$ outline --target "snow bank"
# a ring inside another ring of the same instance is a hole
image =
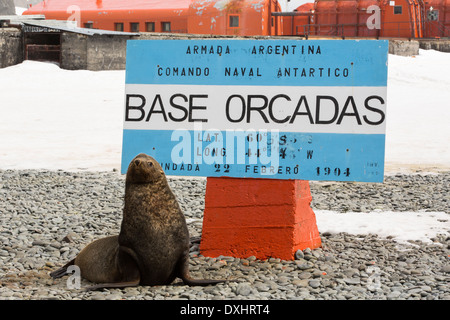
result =
[[[340,213],[331,211],[315,210],[317,225],[321,233],[327,232],[334,233],[345,232],[351,234],[375,234],[382,238],[390,236],[400,243],[406,243],[410,240],[419,240],[424,242],[431,243],[430,239],[439,234],[449,235],[450,229],[450,215],[444,212],[384,212],[378,211],[367,213],[358,213],[354,212]]]

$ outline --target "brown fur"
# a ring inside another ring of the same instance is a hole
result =
[[[100,284],[86,288],[89,290],[107,287],[119,287],[134,286],[139,284],[140,280],[139,270],[135,261],[135,256],[132,251],[125,247],[120,247],[118,241],[118,236],[110,236],[95,241],[86,246],[77,256],[77,257],[66,264],[66,265],[50,274],[54,278],[58,278],[67,274],[67,268],[71,265],[79,266],[82,277],[92,282]]]
[[[134,280],[139,279],[139,274],[137,266],[133,258],[127,253],[125,248],[119,246],[118,241],[118,236],[111,236],[97,240],[91,243],[80,252],[75,259],[75,265],[80,266],[81,276],[84,278],[92,282],[99,283],[108,283],[127,282],[134,279]],[[94,261],[103,262],[101,263],[91,263]]]
[[[170,284],[176,277],[180,277],[186,285],[207,285],[225,281],[223,280],[197,280],[190,277],[188,268],[189,250],[189,235],[185,218],[174,195],[169,186],[162,168],[156,160],[146,154],[139,154],[131,162],[127,171],[125,193],[125,200],[121,230],[119,236],[111,236],[97,240],[88,245],[71,261],[61,268],[51,273],[52,277],[57,278],[67,274],[67,268],[74,264],[80,267],[81,277],[98,284],[88,289],[142,285],[157,285]]]
[[[141,285],[158,285],[171,283],[176,277],[180,277],[188,285],[206,285],[220,282],[224,280],[195,280],[190,277],[188,269],[189,251],[189,235],[186,221],[175,196],[169,186],[163,170],[158,162],[150,156],[143,154],[139,154],[131,162],[128,168],[126,179],[125,202],[123,213],[123,219],[119,236],[119,244],[133,250],[136,254],[141,277]]]

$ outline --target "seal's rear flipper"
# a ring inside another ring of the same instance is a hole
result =
[[[90,286],[84,289],[84,291],[90,291],[97,290],[105,288],[121,288],[138,286],[140,282],[140,278],[133,281],[126,282],[110,283],[103,283]]]
[[[182,279],[184,284],[191,286],[204,286],[213,285],[219,283],[223,283],[227,281],[228,280],[224,280],[206,279],[194,279],[189,276],[188,277],[185,276],[180,278]]]
[[[67,274],[67,269],[70,265],[74,265],[75,259],[74,259],[70,261],[65,265],[57,270],[50,273],[50,276],[55,279],[58,278],[59,278]]]

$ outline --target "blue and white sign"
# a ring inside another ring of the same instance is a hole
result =
[[[234,40],[129,40],[127,46],[127,54],[122,163],[121,173],[125,173],[129,162],[140,152],[149,154],[161,163],[167,175],[248,177],[257,178],[383,182],[386,120],[388,41],[368,40]]]

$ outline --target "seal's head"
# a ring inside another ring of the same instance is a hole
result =
[[[164,179],[165,175],[163,170],[159,163],[153,158],[143,153],[141,153],[134,158],[130,163],[127,171],[126,178],[126,184],[133,183],[138,184],[155,182],[159,180]]]

